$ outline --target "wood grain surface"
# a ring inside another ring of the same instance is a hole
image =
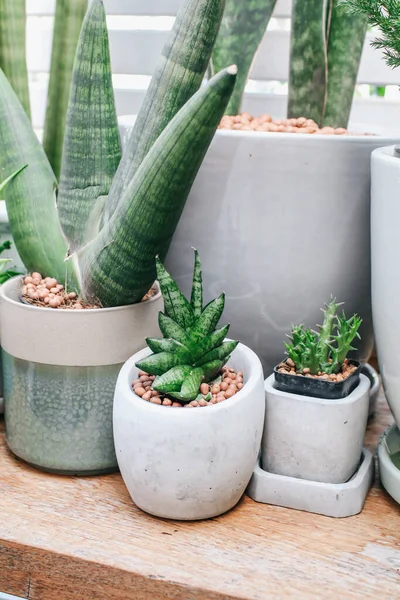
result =
[[[301,600],[400,599],[400,508],[375,482],[361,515],[344,519],[335,519],[256,503],[246,497],[229,513],[221,517],[197,523],[168,522],[148,516],[135,507],[119,475],[88,478],[67,477],[44,474],[15,459],[8,450],[2,431],[0,437],[0,591],[35,600],[179,600],[278,599]],[[369,425],[366,446],[375,450],[380,433],[392,420],[382,394],[378,414]]]

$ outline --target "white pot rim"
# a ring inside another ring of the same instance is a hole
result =
[[[101,313],[101,314],[113,312],[123,311],[137,305],[145,305],[150,304],[160,299],[161,295],[161,291],[157,280],[154,284],[157,289],[157,293],[147,300],[128,305],[124,305],[116,307],[110,307],[90,309],[73,309],[51,310],[52,314],[66,316],[64,315],[82,314],[82,313],[87,315],[88,313],[95,314]],[[24,310],[31,311],[44,311],[43,307],[35,306],[30,304],[26,304],[10,296],[9,288],[13,287],[16,280],[20,280],[22,284],[23,276],[18,275],[4,282],[0,287],[0,302],[5,301]]]
[[[250,371],[246,375],[247,381],[241,390],[226,401],[206,407],[207,410],[222,411],[234,406],[246,399],[250,394],[254,393],[262,369],[258,356],[250,348],[240,342],[232,354],[239,353],[246,356],[250,365]],[[129,388],[130,393],[127,398],[133,407],[139,403],[141,407],[145,404],[148,411],[153,412],[158,412],[163,409],[167,415],[172,412],[174,415],[182,413],[182,417],[177,418],[188,418],[184,416],[189,412],[195,414],[194,418],[200,419],[204,418],[204,410],[188,411],[184,410],[178,411],[174,411],[167,410],[167,407],[149,402],[136,395],[131,387],[132,381],[132,372],[135,368],[135,363],[152,353],[150,349],[146,347],[131,357],[120,370],[119,381],[123,385]]]
[[[395,145],[391,145],[387,146],[381,147],[375,149],[372,153],[374,159],[378,159],[387,163],[393,163],[396,161],[400,166],[400,157],[394,156],[394,151]]]

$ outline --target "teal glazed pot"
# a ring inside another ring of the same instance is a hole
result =
[[[158,311],[163,308],[160,292],[147,301],[135,305],[106,309],[84,310],[55,310],[24,304],[19,301],[21,278],[16,277],[4,284],[0,289],[2,348],[6,436],[8,445],[13,453],[33,466],[46,471],[63,474],[92,475],[111,472],[118,470],[113,438],[112,419],[114,388],[122,364],[143,346],[145,337],[159,336]]]

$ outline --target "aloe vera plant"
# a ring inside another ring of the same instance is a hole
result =
[[[305,329],[302,325],[292,327],[290,344],[285,344],[287,356],[293,361],[297,372],[302,372],[305,368],[312,376],[322,372],[328,374],[335,374],[340,371],[349,351],[355,349],[352,345],[355,338],[360,337],[358,331],[363,320],[356,314],[347,319],[343,310],[341,317],[337,312],[340,305],[333,298],[324,310],[324,319],[318,333],[309,329]]]
[[[155,279],[155,255],[164,259],[193,182],[233,90],[237,69],[230,67],[220,72],[203,87],[198,89],[207,67],[225,0],[188,0],[182,7],[177,19],[179,26],[167,43],[156,72],[156,83],[148,91],[145,107],[159,107],[153,111],[145,109],[138,119],[140,162],[132,159],[132,143],[128,144],[127,157],[122,160],[112,84],[106,19],[102,0],[92,0],[84,20],[75,58],[66,125],[59,185],[48,160],[16,96],[4,75],[0,72],[0,135],[5,149],[0,155],[0,174],[6,175],[22,165],[29,165],[4,191],[11,228],[18,251],[27,269],[64,281],[70,289],[79,293],[83,300],[99,302],[102,306],[117,306],[140,301]],[[196,14],[199,20],[193,27]]]
[[[164,301],[165,313],[159,312],[159,326],[164,338],[147,338],[146,342],[153,354],[139,361],[136,366],[151,375],[156,375],[153,385],[154,390],[168,395],[182,402],[189,402],[199,397],[201,383],[212,381],[219,373],[239,343],[235,341],[225,341],[230,325],[215,329],[224,311],[225,297],[224,293],[203,307],[202,271],[198,254],[195,250],[195,260],[191,298],[189,302],[182,293],[174,280],[165,269],[159,259],[157,259],[157,276]]]

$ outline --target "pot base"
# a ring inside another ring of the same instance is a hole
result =
[[[378,447],[378,459],[381,482],[388,493],[396,502],[400,504],[400,432],[396,425],[395,423],[384,431],[380,439]]]
[[[343,484],[330,484],[273,474],[263,470],[258,462],[246,492],[252,499],[258,502],[339,518],[351,516],[360,513],[364,505],[365,500],[374,478],[374,462],[372,453],[363,448],[360,466],[351,479]],[[399,472],[399,499],[400,497],[400,470]]]

